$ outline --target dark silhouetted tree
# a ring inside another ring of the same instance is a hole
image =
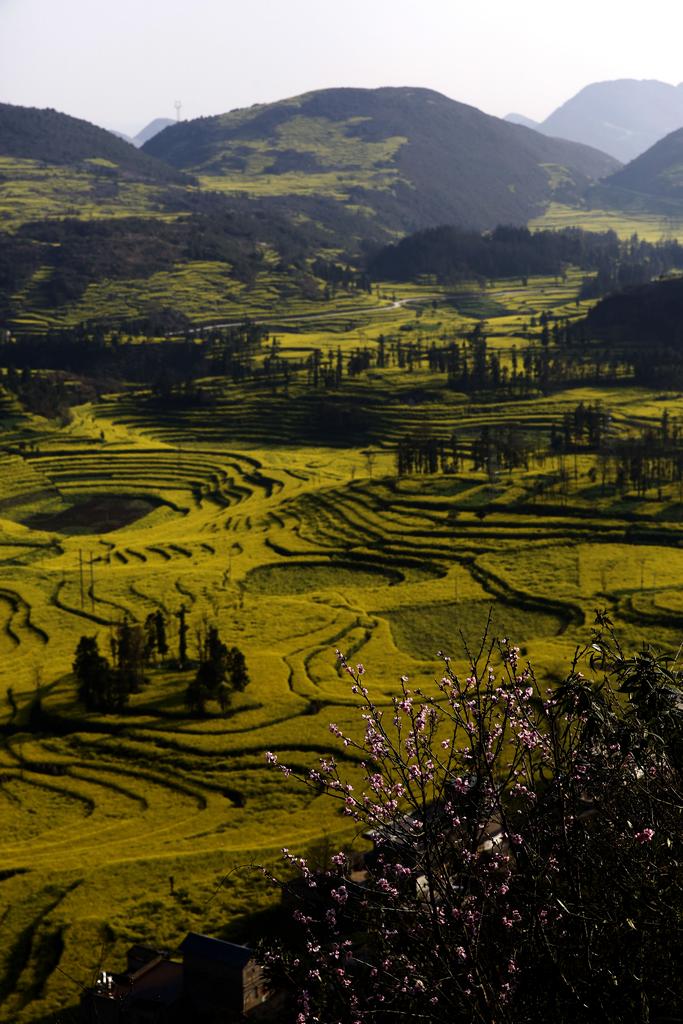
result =
[[[76,649],[73,665],[73,671],[76,678],[78,696],[88,710],[108,712],[121,710],[129,700],[129,690],[118,671],[114,670],[107,659],[99,651],[96,637],[81,636]]]

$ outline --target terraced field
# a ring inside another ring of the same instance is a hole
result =
[[[239,322],[246,316],[257,318],[268,316],[276,305],[284,317],[305,314],[343,316],[345,304],[351,309],[367,306],[370,312],[377,305],[365,292],[349,296],[346,301],[325,302],[320,298],[306,299],[293,287],[288,274],[268,269],[260,272],[249,286],[237,280],[227,264],[216,261],[189,260],[141,279],[105,280],[89,284],[80,299],[54,307],[42,306],[34,293],[47,269],[41,268],[22,292],[12,297],[17,311],[11,321],[12,330],[23,331],[73,326],[88,320],[134,317],[165,307],[172,307],[196,323]]]
[[[0,222],[3,230],[12,230],[25,222],[38,219],[71,217],[96,218],[139,216],[175,219],[175,215],[165,213],[159,209],[162,187],[137,181],[124,181],[114,187],[102,172],[107,170],[106,164],[98,167],[98,161],[91,161],[78,168],[49,166],[41,161],[0,156]]]
[[[458,433],[465,456],[480,427],[510,427],[541,440],[577,402],[602,404],[616,433],[683,414],[683,395],[658,396],[634,389],[579,389],[495,406],[448,391],[426,368],[407,373],[394,367],[348,380],[337,399],[337,415],[347,417],[348,448],[321,444],[330,407],[302,388],[273,394],[270,387],[214,381],[215,401],[208,408],[162,410],[131,390],[77,409],[68,429],[23,416],[7,399],[0,469],[0,805],[2,809],[0,908],[5,942],[0,953],[0,1021],[40,1024],[69,1018],[80,989],[102,963],[116,966],[128,944],[145,939],[172,947],[187,929],[235,935],[240,916],[266,905],[273,897],[249,864],[274,859],[283,844],[297,849],[346,831],[338,810],[263,765],[266,748],[295,765],[310,765],[330,747],[328,723],[355,724],[353,700],[335,664],[335,647],[367,665],[375,689],[388,698],[402,673],[429,689],[438,670],[437,652],[477,640],[490,613],[494,632],[513,636],[548,678],[561,671],[576,644],[585,639],[596,607],[607,607],[627,645],[652,637],[675,653],[683,637],[683,521],[678,491],[615,496],[596,485],[592,455],[573,458],[561,487],[558,456],[509,472],[396,477],[395,442],[409,432]],[[190,675],[167,666],[150,668],[148,683],[121,715],[86,714],[76,701],[70,666],[79,636],[95,634],[107,654],[113,627],[126,615],[139,622],[159,608],[167,617],[171,653],[178,651],[177,612],[187,609],[191,656],[203,621],[217,622],[224,640],[244,650],[252,680],[225,717],[212,705],[206,718],[190,717],[183,697]],[[523,342],[522,325],[534,309],[570,307],[570,284],[544,280],[528,293],[507,285],[489,291],[507,311],[498,328],[500,351]],[[282,334],[282,352],[352,345],[375,342],[381,324],[327,332],[306,324]],[[401,324],[440,318],[446,331],[471,323],[469,311],[426,304],[421,318],[403,307],[386,311]],[[354,445],[354,422],[366,441]]]
[[[588,231],[599,231],[614,230],[621,238],[627,238],[634,234],[645,240],[655,242],[664,237],[682,238],[683,234],[683,223],[679,218],[647,213],[629,213],[615,209],[587,209],[574,208],[558,203],[551,203],[543,215],[530,222],[530,227],[545,229],[560,229],[568,227],[578,227]]]

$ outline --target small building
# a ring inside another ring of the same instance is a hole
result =
[[[115,974],[102,971],[95,985],[85,991],[81,1000],[81,1020],[86,1024],[175,1024],[181,1020],[178,1014],[182,999],[183,977],[183,965],[162,953],[140,947],[133,947],[128,953],[128,967],[125,973]]]
[[[192,932],[180,944],[184,967],[183,1000],[200,1014],[206,1011],[208,1020],[215,1020],[211,1015],[220,1009],[234,1015],[221,1018],[225,1020],[240,1019],[241,1015],[249,1013],[268,999],[268,991],[262,967],[254,961],[252,949]]]
[[[264,974],[249,948],[191,932],[180,945],[177,952],[182,957],[137,944],[128,951],[126,971],[118,974],[101,971],[96,984],[85,990],[81,1000],[81,1024],[183,1024],[190,1020],[195,1024],[231,1024],[241,1020],[268,1001],[269,995]]]

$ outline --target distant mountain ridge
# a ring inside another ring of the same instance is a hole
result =
[[[129,144],[134,145],[132,137],[125,133],[112,128],[105,129],[116,137],[128,143]]]
[[[543,210],[554,196],[580,195],[590,182],[617,170],[617,162],[606,154],[563,140],[549,139],[522,126],[513,125],[430,90],[417,88],[341,89],[322,90],[274,103],[171,125],[144,145],[143,152],[204,178],[206,186],[252,190],[306,214],[307,203],[316,203],[316,217],[335,217],[331,205],[356,219],[359,236],[384,236],[449,222],[475,228],[488,228],[500,223],[523,224]]]
[[[534,127],[545,135],[571,140],[598,148],[624,163],[632,160],[652,146],[660,139],[683,126],[683,83],[675,86],[655,80],[620,79],[589,84]],[[509,114],[506,119],[517,123],[528,123],[522,114]]]
[[[535,130],[539,130],[539,122],[527,117],[522,114],[511,112],[505,116],[504,120],[510,123],[524,126]]]
[[[112,128],[106,129],[117,137],[138,148],[142,147],[143,144],[165,128],[177,122],[170,118],[159,117],[152,120],[133,136]]]
[[[154,119],[139,131],[131,140],[135,146],[141,147],[148,141],[165,128],[175,123],[174,119],[160,117]]]

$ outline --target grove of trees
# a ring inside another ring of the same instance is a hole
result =
[[[532,231],[527,228],[501,225],[484,234],[452,225],[445,225],[416,232],[378,251],[368,263],[368,273],[373,280],[406,281],[430,276],[443,284],[452,284],[458,281],[518,276],[524,284],[530,275],[563,275],[570,265],[595,273],[583,283],[582,297],[596,297],[630,285],[643,283],[671,269],[683,267],[683,247],[676,241],[647,242],[635,236],[623,242],[614,231],[590,232],[578,228]]]
[[[107,713],[120,711],[128,704],[131,694],[139,693],[144,687],[149,669],[160,665],[185,672],[196,666],[196,675],[185,691],[187,709],[194,714],[205,714],[208,701],[216,701],[224,714],[228,710],[233,693],[243,691],[250,679],[243,652],[237,646],[229,647],[221,640],[217,626],[204,624],[197,634],[197,658],[194,663],[188,658],[186,612],[183,606],[178,614],[178,658],[170,662],[166,619],[160,610],[149,614],[143,625],[132,622],[126,617],[112,629],[109,639],[111,659],[100,652],[97,636],[81,635],[75,651],[73,666],[78,698],[88,710]]]
[[[200,655],[199,666],[194,679],[189,685],[186,692],[186,704],[191,713],[204,715],[208,700],[216,700],[224,714],[228,709],[232,693],[236,691],[243,691],[249,681],[245,658],[242,652],[235,646],[230,648],[221,640],[218,629],[214,626],[209,626],[200,637],[199,647]]]

